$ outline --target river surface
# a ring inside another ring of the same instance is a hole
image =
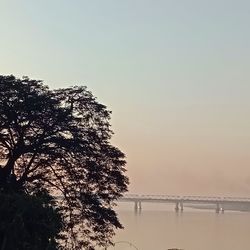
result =
[[[218,214],[213,210],[200,210],[183,207],[185,211],[177,213],[174,210],[174,205],[158,204],[143,204],[142,211],[135,213],[132,203],[120,204],[117,210],[120,219],[125,228],[124,230],[119,230],[113,240],[116,242],[115,247],[109,247],[108,250],[128,250],[132,249],[147,250],[166,250],[172,248],[178,248],[186,250],[250,250],[250,212],[236,212],[228,211]]]

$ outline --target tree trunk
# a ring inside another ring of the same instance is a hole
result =
[[[7,241],[7,238],[5,234],[3,237],[3,240],[1,246],[1,250],[5,250]]]
[[[8,178],[9,176],[10,178],[11,173],[14,169],[15,161],[16,159],[12,156],[8,161],[4,167],[0,168],[0,184],[3,184],[7,182]]]

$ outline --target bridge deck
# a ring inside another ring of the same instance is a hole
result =
[[[118,201],[130,202],[134,202],[138,201],[143,202],[164,203],[174,203],[178,202],[189,203],[204,203],[208,204],[212,203],[235,204],[249,204],[250,206],[250,198],[246,197],[228,197],[208,196],[186,196],[166,195],[135,195],[133,194],[129,195],[129,194],[124,196]]]

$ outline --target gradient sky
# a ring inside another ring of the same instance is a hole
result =
[[[44,80],[52,88],[64,87],[77,84],[86,85],[102,103],[106,104],[113,113],[111,122],[115,133],[113,143],[126,152],[128,173],[131,183],[129,192],[134,193],[213,195],[250,195],[250,34],[249,30],[250,18],[250,1],[236,0],[126,0],[122,1],[114,0],[75,0],[71,1],[63,0],[0,0],[0,74],[26,75],[32,78]]]

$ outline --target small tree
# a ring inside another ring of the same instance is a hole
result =
[[[0,161],[2,165],[0,169],[0,189],[5,190],[11,189],[16,191],[23,190],[27,193],[31,193],[42,188],[47,191],[50,195],[60,197],[58,203],[62,209],[65,217],[67,239],[63,245],[68,249],[94,249],[94,245],[105,246],[111,244],[115,228],[122,228],[114,210],[115,202],[127,189],[128,179],[125,175],[125,165],[124,154],[118,149],[110,144],[112,133],[110,126],[110,113],[104,105],[98,103],[91,93],[84,87],[75,87],[55,90],[51,90],[40,81],[30,79],[26,77],[18,79],[13,76],[0,76]]]

